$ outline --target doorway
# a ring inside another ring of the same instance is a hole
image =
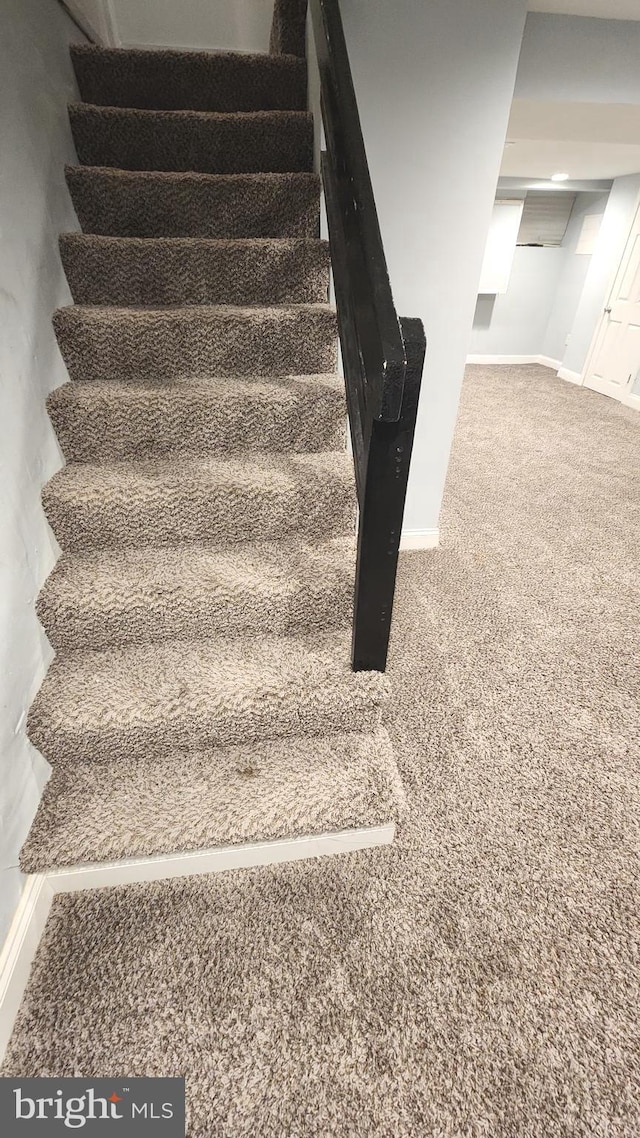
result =
[[[598,328],[583,376],[584,386],[630,405],[640,406],[640,206],[636,213],[624,254]]]

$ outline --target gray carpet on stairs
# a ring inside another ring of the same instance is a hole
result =
[[[68,187],[84,233],[131,237],[179,237],[238,238],[319,237],[320,184],[315,173],[262,173],[225,175],[188,172],[134,171],[97,167],[67,166],[65,171]]]
[[[273,454],[344,451],[346,412],[342,379],[334,375],[253,378],[249,377],[176,380],[172,382],[123,383],[113,379],[61,385],[48,397],[47,407],[65,456],[69,461],[109,463],[116,459],[155,457],[171,454],[236,454],[251,449],[257,437],[263,450]]]
[[[72,381],[115,380],[131,382],[229,376],[280,376],[334,372],[337,362],[335,313],[327,303],[276,307],[205,305],[191,305],[187,307],[145,308],[77,305],[57,310],[54,325],[62,354]]]
[[[305,108],[306,65],[301,58],[77,47],[71,52],[84,102],[69,108],[80,164],[65,172],[84,232],[61,235],[61,257],[76,304],[57,311],[53,325],[71,382],[52,393],[47,406],[67,462],[43,489],[43,508],[63,552],[36,605],[57,654],[28,714],[28,735],[54,768],[20,859],[30,873],[93,860],[181,851],[397,821],[403,812],[403,792],[381,713],[389,688],[384,676],[350,670],[350,631],[354,578],[355,491],[352,459],[346,452],[344,383],[337,374],[337,316],[328,302],[329,250],[319,238],[319,180],[311,171],[313,123]]]
[[[612,401],[558,380],[548,369],[469,369],[447,485],[440,550],[402,555],[391,659],[392,699],[385,714],[407,792],[409,811],[395,844],[385,850],[163,883],[57,897],[2,1073],[13,1075],[185,1075],[189,1104],[189,1138],[343,1138],[637,1138],[640,1128],[639,840],[640,836],[638,613],[640,417]],[[99,811],[87,771],[83,792],[91,827]],[[133,777],[144,785],[144,767],[136,762]]]
[[[82,164],[92,166],[110,166],[132,170],[183,171],[227,174],[232,173],[312,171],[313,166],[313,118],[306,111],[268,111],[220,113],[193,111],[158,111],[134,108],[115,108],[79,103],[69,105],[69,116],[78,158]]]
[[[65,272],[75,303],[81,305],[204,305],[211,304],[271,306],[327,302],[329,287],[329,243],[315,239],[272,239],[216,240],[201,238],[122,238],[70,233],[61,239],[60,250]]]
[[[154,110],[192,110],[222,112],[307,109],[307,80],[305,59],[289,55],[222,52],[212,55],[207,52],[148,49],[101,48],[88,44],[71,46],[71,54],[81,96],[85,103],[116,107],[135,107]]]

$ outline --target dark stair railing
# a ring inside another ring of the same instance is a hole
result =
[[[398,318],[393,301],[365,149],[338,0],[309,0],[320,79],[322,114],[326,143],[321,162],[339,329],[359,505],[358,539],[352,651],[353,670],[385,670],[386,666],[401,530],[426,344],[422,321],[412,318]]]

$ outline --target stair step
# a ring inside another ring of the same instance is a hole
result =
[[[56,763],[19,862],[24,873],[37,873],[73,865],[182,852],[240,843],[316,834],[399,821],[404,811],[404,796],[387,731],[382,729],[369,733],[350,733],[265,740],[249,745],[158,756],[128,757],[125,764],[106,755],[103,762]]]
[[[198,751],[293,736],[372,731],[380,726],[382,705],[388,689],[384,675],[374,672],[351,672],[348,633],[323,632],[310,637],[250,636],[197,642],[177,642],[57,654],[29,712],[28,735],[54,767],[57,762],[121,762],[126,770],[133,760],[171,756],[178,780],[181,776],[176,751]]]
[[[221,545],[246,540],[276,540],[297,534],[313,539],[351,534],[354,526],[355,504],[352,460],[346,453],[327,452],[292,456],[244,455],[240,458],[182,457],[124,461],[101,465],[69,463],[45,485],[42,496],[46,517],[65,552],[203,544]]]
[[[200,238],[124,238],[79,234],[66,234],[60,238],[61,257],[74,301],[86,305],[193,305],[209,304],[246,305],[271,305],[327,302],[329,283],[329,248],[327,242],[316,239],[279,239],[219,240]]]
[[[355,556],[354,538],[337,538],[317,543],[292,539],[277,544],[244,542],[222,549],[200,546],[159,549],[102,551],[95,553],[63,554],[45,584],[37,601],[37,614],[55,650],[84,648],[88,643],[94,648],[165,641],[210,639],[223,632],[228,637],[252,632],[284,634],[294,631],[347,627],[351,618]]]
[[[133,170],[192,171],[215,173],[284,172],[311,171],[313,167],[313,116],[305,111],[264,111],[221,114],[197,111],[155,111],[76,103],[69,106],[69,115],[79,163],[91,166],[107,166]]]
[[[320,178],[312,173],[276,173],[221,175],[181,172],[133,171],[85,166],[66,166],[67,183],[82,230],[87,233],[132,237],[185,236],[218,238],[317,237],[319,230],[320,200]]]
[[[272,381],[252,378],[189,379],[178,383],[135,384],[104,380],[87,383],[65,383],[48,396],[47,409],[66,459],[71,462],[111,462],[115,460],[175,454],[226,454],[255,451],[281,453],[344,450],[346,413],[343,379],[336,375],[289,377]]]
[[[334,310],[328,305],[317,304],[270,308],[219,306],[196,306],[181,308],[139,309],[74,305],[60,309],[54,314],[54,328],[70,377],[74,380],[118,380],[153,382],[161,380],[211,376],[272,376],[334,372],[337,366],[336,319]]]
[[[264,110],[306,110],[307,102],[306,60],[292,56],[227,52],[188,51],[171,49],[109,48],[86,44],[72,44],[70,52],[82,100],[90,104],[165,110],[184,109],[221,112]]]

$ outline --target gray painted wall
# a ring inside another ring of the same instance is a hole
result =
[[[404,529],[419,531],[436,528],[476,301],[477,288],[501,160],[525,18],[524,0],[396,0],[343,0],[341,5],[396,306],[402,315],[423,317],[429,344]]]
[[[540,248],[518,247],[515,253],[512,271],[507,292],[498,296],[484,295],[478,296],[469,351],[473,354],[494,355],[541,355],[565,254],[563,248]]]
[[[50,325],[53,308],[71,301],[57,253],[58,232],[78,228],[64,182],[63,162],[76,161],[66,113],[66,101],[77,97],[66,47],[70,40],[82,38],[57,3],[38,0],[4,0],[0,8],[0,146],[2,157],[2,193],[0,208],[3,254],[0,264],[0,438],[2,497],[0,514],[0,706],[0,944],[22,890],[17,856],[36,808],[49,767],[25,739],[24,715],[44,675],[51,651],[34,613],[34,598],[58,555],[41,508],[40,488],[61,464],[60,453],[44,407],[48,392],[67,378]]]
[[[598,19],[540,13],[528,13],[515,90],[516,98],[562,101],[616,103],[640,103],[640,22]]]
[[[565,368],[578,374],[582,373],[592,341],[624,250],[631,225],[637,208],[640,191],[640,174],[622,177],[615,180],[606,206],[596,249],[590,263],[581,297],[577,307],[563,364]]]
[[[552,359],[562,361],[592,259],[590,255],[575,254],[585,217],[596,214],[602,221],[609,195],[580,194],[577,198],[563,242],[563,255],[547,326],[540,351]]]
[[[273,0],[179,0],[114,0],[110,0],[116,41],[125,45],[143,44],[202,49],[207,48],[262,52],[268,50],[270,30],[273,12]],[[82,4],[95,3],[95,0],[75,0]]]
[[[508,292],[498,297],[478,297],[469,353],[488,355],[546,355],[571,371],[581,373],[623,250],[640,189],[640,175],[616,179],[609,195],[579,194],[577,199],[562,246],[557,249],[517,248]],[[603,218],[593,257],[575,253],[584,217],[597,212]]]
[[[543,354],[561,361],[565,369],[581,374],[625,243],[640,188],[640,174],[616,179],[607,201],[596,251],[591,259],[568,252],[578,230],[578,213],[565,238],[566,255],[558,264],[554,283],[554,260],[518,249],[510,291],[492,305],[484,297],[479,301],[470,351],[476,354]],[[640,104],[640,22],[595,19],[538,13],[528,13],[515,86],[515,97],[534,100]],[[546,288],[555,288],[553,304],[549,307],[544,296]],[[538,337],[546,313],[548,318],[543,338]],[[539,338],[537,347],[530,347]]]

